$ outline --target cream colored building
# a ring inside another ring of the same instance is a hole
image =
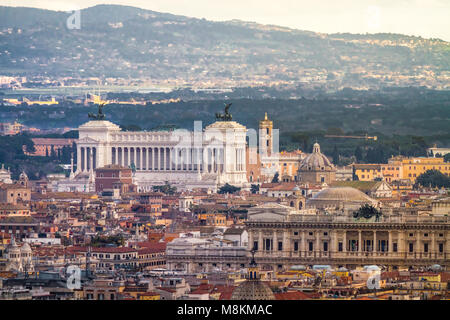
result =
[[[182,271],[188,273],[193,273],[217,271],[236,271],[243,267],[248,260],[247,255],[247,246],[236,245],[235,241],[225,240],[216,240],[203,238],[187,237],[183,237],[175,239],[167,244],[166,253],[167,270],[178,271]]]
[[[450,218],[446,216],[419,215],[415,212],[403,212],[399,209],[384,209],[382,217],[378,220],[373,217],[369,219],[359,218],[354,218],[351,210],[321,211],[311,214],[311,209],[301,210],[274,203],[269,203],[249,209],[246,225],[249,235],[249,249],[256,249],[255,258],[264,269],[279,270],[287,269],[294,265],[329,265],[337,267],[344,266],[352,269],[358,266],[371,265],[385,266],[390,269],[414,266],[429,266],[436,264],[446,267],[450,267],[450,253],[449,240]]]
[[[151,131],[129,132],[123,131],[116,124],[102,120],[92,120],[79,127],[79,138],[77,142],[77,174],[89,172],[96,168],[111,164],[116,164],[135,167],[134,182],[140,190],[150,190],[152,186],[164,184],[168,182],[182,189],[202,188],[215,189],[219,186],[228,183],[235,186],[242,187],[247,184],[246,169],[246,127],[234,121],[217,121],[201,130],[191,132],[186,130],[164,131]]]

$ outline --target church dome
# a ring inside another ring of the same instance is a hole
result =
[[[354,188],[348,187],[335,187],[333,188],[328,188],[321,191],[315,195],[312,199],[317,200],[328,200],[349,201],[372,201],[374,200],[362,192]]]
[[[249,265],[247,277],[247,280],[242,283],[234,289],[232,294],[230,300],[275,300],[275,296],[270,288],[267,284],[260,280],[260,277],[258,268],[254,258],[255,251],[251,250],[252,258]]]
[[[234,290],[231,297],[231,300],[275,300],[275,296],[269,286],[262,281],[258,280],[249,280],[242,283],[236,288]]]
[[[342,204],[352,204],[361,205],[366,204],[375,205],[376,201],[357,189],[349,187],[334,187],[332,188],[328,188],[323,190],[318,193],[308,201],[308,206],[313,206],[318,208],[322,207],[331,206],[339,206]]]
[[[301,161],[299,168],[300,171],[324,171],[335,170],[334,166],[331,162],[325,155],[320,152],[320,146],[317,142],[313,146],[313,153],[310,154],[305,158]]]

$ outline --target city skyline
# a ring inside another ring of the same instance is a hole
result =
[[[348,0],[337,3],[327,0],[312,4],[302,1],[282,0],[276,3],[249,0],[243,3],[233,0],[225,3],[200,0],[188,1],[173,0],[169,1],[153,1],[149,3],[139,0],[130,1],[116,0],[86,0],[69,2],[21,0],[19,1],[3,0],[0,4],[7,6],[18,6],[39,8],[58,11],[66,11],[86,8],[101,4],[127,5],[150,10],[216,21],[225,21],[235,19],[324,33],[395,33],[432,38],[439,38],[446,41],[450,41],[450,23],[447,16],[450,11],[450,4],[440,0],[427,1],[417,0],[406,0],[396,1],[394,5],[388,1],[352,1]]]

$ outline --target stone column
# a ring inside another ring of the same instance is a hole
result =
[[[338,237],[337,230],[335,229],[331,229],[330,233],[331,231],[333,234],[333,238],[332,236],[333,242],[332,246],[330,246],[331,252],[331,254],[336,253],[337,253],[339,248],[338,247]]]
[[[211,149],[211,172],[214,173],[215,171],[215,163],[216,165],[215,156],[215,148],[211,148],[210,151]]]
[[[85,152],[85,159],[86,157],[85,165],[86,163],[85,167],[85,171],[87,171],[87,173],[90,169],[91,168],[90,159],[91,148],[89,147],[87,147]]]
[[[262,230],[259,230],[258,248],[258,251],[262,251],[263,249],[264,244],[263,243],[263,239]]]
[[[406,231],[398,231],[398,245],[397,243],[398,248],[398,252],[400,253],[404,253],[404,235]]]
[[[200,171],[201,165],[201,150],[202,149],[198,148],[196,150],[196,157],[197,167],[197,171],[200,175],[201,169]]]
[[[205,148],[204,151],[204,171],[207,173],[209,173],[209,148]]]
[[[227,148],[228,147],[224,146],[223,151],[223,163],[224,173],[226,174],[228,171],[227,167],[228,163],[227,154]]]
[[[358,231],[358,252],[362,252],[362,231]]]
[[[237,149],[236,150],[236,167],[235,165],[236,171],[239,171],[240,163],[240,154],[239,156],[240,152],[239,151],[241,150]]]
[[[290,240],[288,236],[288,230],[284,229],[283,230],[283,234],[282,255],[283,257],[288,255],[290,252]]]
[[[344,228],[343,237],[343,252],[347,252],[347,233],[345,229]]]
[[[175,171],[179,170],[178,169],[178,149],[176,148],[174,148],[174,157]]]
[[[148,147],[147,150],[147,161],[148,165],[147,166],[147,170],[153,170],[153,151],[151,147]]]
[[[82,148],[78,146],[77,147],[77,172],[81,172],[82,167],[81,163],[82,165],[81,150]]]
[[[371,249],[375,252],[378,252],[377,239],[377,235],[376,231],[377,230],[373,231],[374,236],[374,240],[373,249]]]
[[[387,250],[388,248],[387,252],[390,253],[392,252],[392,249],[391,249],[393,245],[392,244],[392,232],[390,229],[388,232],[388,243]]]
[[[203,148],[202,151],[202,169],[205,174],[207,171],[207,148]]]
[[[301,233],[301,241],[300,245],[301,251],[300,257],[302,253],[304,257],[305,255],[306,257],[306,233],[307,232],[303,231]]]
[[[418,231],[414,234],[416,234],[416,243],[415,245],[416,247],[414,251],[418,254],[419,254],[419,250],[421,253],[422,249],[420,246],[420,231]]]
[[[162,159],[163,161],[162,166],[162,170],[164,170],[165,172],[166,168],[166,149],[164,146],[162,149]]]
[[[431,234],[432,239],[431,246],[430,251],[431,249],[431,257],[432,255],[433,259],[436,254],[436,233],[434,230]]]
[[[317,231],[316,230],[315,239],[315,250],[313,250],[319,253],[323,250],[322,249],[320,245],[320,236],[321,232]]]

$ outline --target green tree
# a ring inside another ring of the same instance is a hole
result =
[[[365,159],[367,163],[384,163],[386,159],[385,158],[384,150],[382,146],[377,146],[374,148],[369,148],[367,152],[366,157]]]
[[[279,183],[279,174],[280,173],[276,172],[271,182],[272,183]]]
[[[332,155],[333,161],[333,162],[336,166],[339,162],[339,154],[336,144],[333,149]]]
[[[251,193],[254,194],[258,193],[260,189],[260,185],[256,184],[252,184],[251,187]]]
[[[56,154],[54,148],[53,144],[52,146],[51,144],[51,148],[50,155],[51,159],[55,159],[56,158]]]
[[[442,187],[446,188],[450,188],[450,177],[448,177],[438,170],[432,169],[433,170],[428,170],[417,177],[415,186],[434,187],[442,188]]]
[[[232,194],[241,190],[241,188],[234,186],[231,185],[227,183],[219,189],[218,193],[220,194],[224,194],[229,193],[227,194]]]
[[[444,161],[446,162],[450,162],[450,153],[446,153],[448,154],[444,155]]]
[[[357,146],[354,152],[354,155],[357,161],[357,162],[361,162],[363,158],[363,154],[362,150],[360,146]]]
[[[381,215],[381,212],[371,205],[367,204],[366,204],[362,206],[359,209],[353,213],[354,218],[358,219],[359,218],[363,218],[368,219],[372,217],[373,216],[375,216],[377,220],[378,220]]]
[[[309,149],[309,142],[310,138],[308,134],[297,132],[292,135],[292,141],[299,144],[303,151],[305,151]]]
[[[166,185],[157,186],[153,186],[152,188],[154,192],[161,192],[168,195],[172,195],[176,193],[177,190],[176,187],[172,187],[167,181],[165,184]]]

